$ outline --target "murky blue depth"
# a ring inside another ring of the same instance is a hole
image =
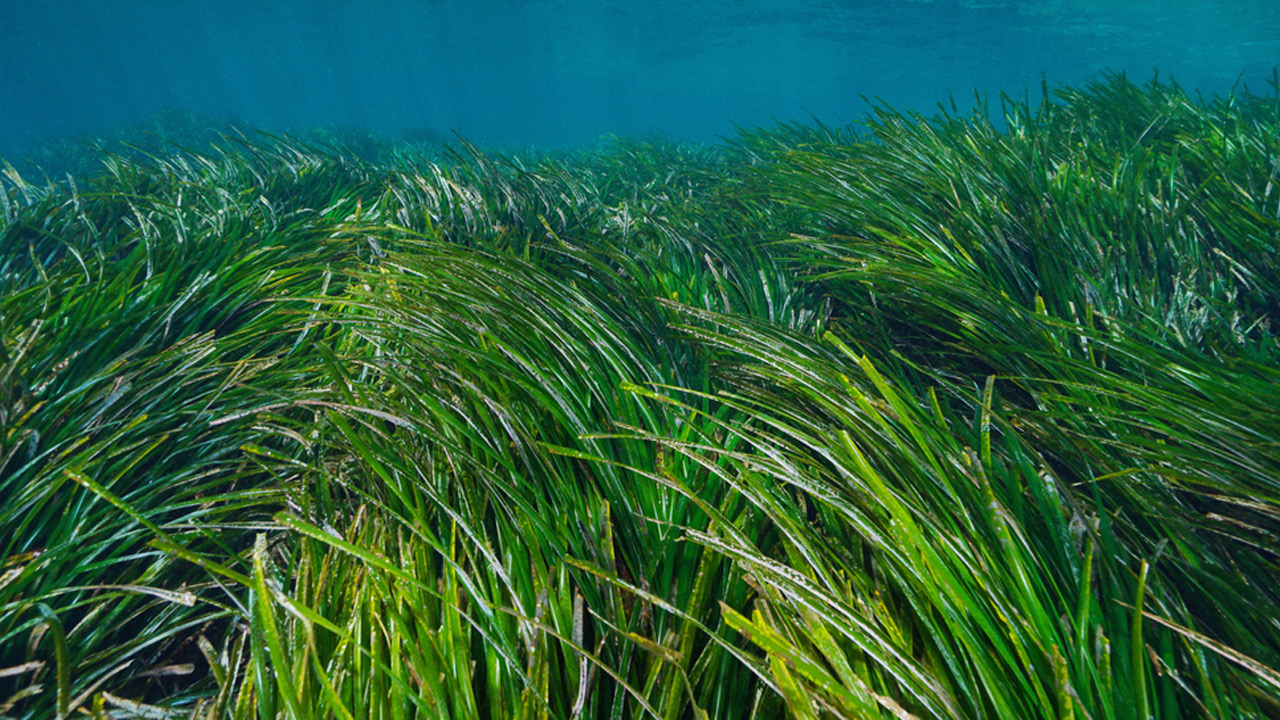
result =
[[[867,110],[866,95],[905,109],[930,110],[953,94],[963,101],[976,89],[1038,95],[1042,72],[1052,84],[1079,83],[1110,67],[1145,81],[1155,70],[1205,94],[1224,93],[1242,76],[1255,92],[1271,92],[1264,83],[1280,60],[1280,3],[1275,0],[1027,0],[692,1],[516,0],[209,1],[205,0],[0,0],[0,155],[13,157],[38,140],[105,132],[175,109],[277,129],[340,126],[387,132],[462,134],[483,144],[561,146],[591,143],[603,134],[659,134],[675,139],[708,142],[741,126],[814,116],[829,124],[858,120]]]

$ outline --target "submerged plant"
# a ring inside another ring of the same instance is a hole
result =
[[[1270,717],[1280,711],[1280,604],[1276,316],[1280,153],[1275,97],[1193,101],[1176,86],[1107,76],[1085,87],[929,118],[880,109],[859,129],[793,126],[746,132],[725,148],[620,141],[556,160],[497,155],[467,144],[426,157],[361,138],[358,153],[284,138],[228,139],[210,153],[99,154],[100,171],[38,186],[6,166],[0,200],[0,717],[745,717],[1023,718]]]

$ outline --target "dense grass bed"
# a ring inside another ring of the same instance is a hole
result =
[[[553,160],[455,149],[232,138],[210,147],[104,152],[81,173],[42,180],[6,164],[0,192],[0,717],[295,718],[1241,718],[1280,717],[1280,98],[1247,95],[1200,103],[1173,86],[1108,76],[1083,88],[928,118],[880,110],[858,127],[787,126],[744,132],[720,148],[623,141]]]

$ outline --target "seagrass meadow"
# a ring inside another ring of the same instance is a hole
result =
[[[924,117],[880,107],[855,127],[781,124],[702,148],[626,139],[551,158],[453,145],[339,144],[277,136],[228,136],[214,144],[100,150],[67,176],[4,165],[0,241],[0,716],[12,718],[1004,718],[1069,720],[1280,717],[1280,93],[1200,100],[1170,83],[1106,75],[1086,84]]]

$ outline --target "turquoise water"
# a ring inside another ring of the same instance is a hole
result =
[[[1126,0],[959,1],[955,0],[634,2],[567,0],[299,1],[93,0],[33,1],[0,1],[0,155],[19,156],[38,141],[105,133],[176,109],[223,121],[280,129],[331,126],[445,137],[455,131],[479,142],[511,146],[564,146],[591,143],[604,134],[658,134],[679,140],[710,141],[740,126],[814,117],[830,124],[858,120],[869,107],[864,97],[879,98],[900,108],[929,110],[953,93],[964,103],[974,90],[1038,93],[1042,75],[1053,84],[1078,83],[1110,68],[1144,81],[1155,71],[1206,94],[1225,93],[1241,77],[1260,93],[1280,58],[1280,2],[1269,0],[1212,1]]]

